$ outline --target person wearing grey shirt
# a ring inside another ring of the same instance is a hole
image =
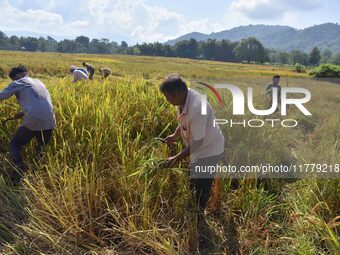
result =
[[[19,183],[25,170],[23,164],[21,151],[23,146],[27,144],[35,137],[37,141],[37,157],[41,157],[43,148],[49,141],[51,139],[52,131],[56,126],[56,122],[50,95],[44,84],[40,80],[29,78],[27,68],[23,66],[19,66],[11,69],[9,76],[13,81],[4,89],[0,93],[0,101],[4,100],[12,96],[16,96],[18,104],[21,106],[22,111],[14,116],[14,118],[23,118],[23,122],[14,135],[10,144],[10,151],[13,162],[20,171],[14,171],[10,178],[12,183],[15,184]]]
[[[272,83],[271,83],[266,86],[265,94],[266,93],[266,102],[269,107],[271,107],[273,103],[273,88],[277,88],[278,98],[278,106],[276,110],[277,111],[279,110],[281,101],[281,87],[279,84],[280,80],[280,76],[278,75],[274,75],[272,79]]]
[[[272,79],[272,83],[268,84],[265,91],[267,95],[270,95],[268,96],[272,97],[272,90],[273,88],[277,88],[278,90],[278,97],[280,100],[281,96],[281,86],[279,84],[280,80],[280,76],[278,75],[274,75]]]

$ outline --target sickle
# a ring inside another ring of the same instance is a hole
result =
[[[208,84],[203,82],[196,82],[207,87],[214,93],[218,100],[221,106],[223,105],[223,103],[221,97],[215,88]]]

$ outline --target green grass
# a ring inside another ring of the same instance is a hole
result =
[[[263,127],[259,129],[222,127],[226,140],[228,163],[236,165],[248,165],[260,163],[339,163],[340,115],[339,86],[325,82],[308,79],[306,74],[297,74],[286,68],[169,58],[152,57],[1,52],[0,67],[7,72],[12,65],[26,63],[35,76],[41,78],[48,87],[54,103],[58,127],[41,163],[34,163],[32,145],[28,146],[25,153],[30,170],[21,187],[13,189],[0,180],[0,254],[96,254],[189,254],[190,248],[197,243],[196,221],[186,173],[187,161],[175,170],[158,167],[157,163],[180,149],[180,145],[176,148],[169,148],[153,139],[160,135],[165,136],[173,131],[177,125],[174,108],[168,104],[158,90],[159,81],[168,73],[179,72],[188,79],[232,83],[244,89],[248,85],[253,86],[257,98],[262,98],[263,90],[274,72],[288,77],[288,85],[308,88],[312,94],[312,100],[306,105],[313,115],[310,119],[293,110],[288,117],[299,119],[301,126],[291,129]],[[232,189],[230,180],[223,180],[221,209],[216,215],[208,214],[209,234],[212,242],[208,250],[214,254],[227,254],[226,244],[233,243],[233,226],[237,230],[242,254],[328,254],[339,254],[339,180],[305,179],[292,181],[288,180],[269,179],[265,180],[240,180],[238,189]],[[65,77],[69,64],[80,64],[84,60],[93,63],[96,67],[109,66],[115,75],[105,82],[99,80],[99,74],[93,82],[72,84],[70,75]],[[7,155],[3,153],[8,148],[10,137],[19,122],[10,122],[0,129],[1,153],[1,171],[11,168]],[[13,114],[18,109],[13,98],[0,104],[1,120]],[[227,93],[222,96],[228,108],[216,112],[219,117],[230,118],[231,98]],[[1,88],[8,84],[7,80],[1,80]],[[257,100],[257,106],[263,106],[263,101]],[[287,82],[282,78],[282,86]],[[246,118],[253,117],[248,112]]]

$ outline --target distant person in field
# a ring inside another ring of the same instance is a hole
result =
[[[93,76],[95,72],[95,69],[94,68],[91,64],[84,62],[82,64],[87,70],[89,74],[89,79],[92,80],[93,80]]]
[[[164,81],[160,84],[160,89],[169,103],[177,107],[177,119],[179,124],[174,133],[164,139],[169,144],[174,143],[181,136],[185,146],[183,150],[176,155],[167,159],[168,166],[170,167],[190,156],[190,185],[192,189],[196,191],[196,196],[195,201],[198,206],[198,228],[205,225],[204,211],[211,194],[211,191],[214,175],[198,174],[194,172],[197,166],[201,167],[216,166],[219,162],[224,151],[224,137],[219,127],[214,125],[213,121],[215,117],[213,110],[209,103],[207,105],[207,114],[202,116],[201,109],[201,94],[194,90],[187,87],[186,83],[178,74],[173,74],[166,77]],[[200,244],[205,239],[204,235],[200,235]]]
[[[25,66],[19,66],[11,69],[9,76],[13,81],[4,89],[0,93],[0,101],[1,101],[15,95],[18,103],[21,107],[22,111],[14,115],[15,119],[23,118],[23,122],[14,135],[10,144],[10,151],[13,162],[20,171],[14,171],[10,177],[12,184],[19,184],[25,170],[22,160],[22,147],[26,145],[34,138],[37,140],[36,154],[39,159],[42,155],[43,147],[48,144],[51,138],[53,130],[56,126],[55,116],[53,111],[53,107],[49,93],[44,84],[39,80],[30,78],[28,75],[28,71]]]
[[[100,68],[100,71],[102,75],[102,79],[106,79],[111,75],[112,71],[111,69],[107,68]]]
[[[273,102],[273,88],[277,88],[278,96],[278,106],[280,105],[281,99],[281,86],[279,84],[280,80],[280,76],[278,75],[274,75],[272,79],[272,83],[268,84],[266,87],[266,92],[265,90],[267,100],[267,104],[269,104],[271,106]]]
[[[70,66],[70,71],[73,75],[74,79],[73,78],[73,83],[76,83],[81,80],[87,80],[89,79],[89,75],[86,69],[85,68],[77,67],[73,65]]]

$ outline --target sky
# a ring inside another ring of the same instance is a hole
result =
[[[30,34],[34,35],[39,34],[53,35],[57,38],[74,38],[81,35],[99,39],[104,38],[119,42],[123,39],[129,43],[153,42],[158,41],[162,42],[179,37],[181,35],[192,32],[212,33],[243,25],[255,24],[278,25],[287,25],[299,29],[328,22],[340,23],[340,0],[219,0],[174,0],[170,1],[154,0],[43,0],[0,0],[0,30],[12,34],[26,32],[25,35]]]

